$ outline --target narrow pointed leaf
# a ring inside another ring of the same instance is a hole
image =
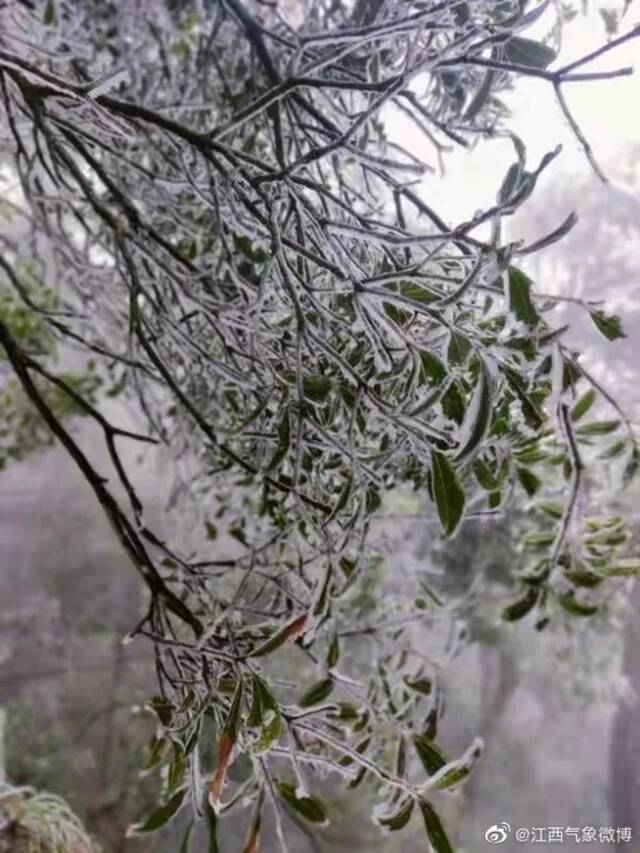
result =
[[[278,793],[285,803],[307,820],[314,823],[323,824],[327,822],[327,813],[324,804],[317,798],[313,796],[298,797],[293,785],[277,781],[276,786]]]
[[[427,835],[435,853],[454,853],[441,822],[436,812],[429,802],[420,799],[419,804],[424,821]]]
[[[465,505],[465,496],[459,481],[457,473],[447,457],[438,451],[432,451],[432,484],[435,503],[443,531],[448,536],[455,532],[462,518]]]
[[[413,739],[413,743],[419,758],[429,776],[434,774],[447,764],[446,759],[440,750],[432,740],[423,735],[416,735]]]
[[[536,326],[540,318],[534,306],[531,296],[531,281],[522,271],[515,267],[510,266],[508,272],[508,289],[509,307],[517,319],[531,327]]]
[[[582,395],[573,407],[571,411],[571,418],[574,422],[579,420],[591,407],[595,401],[596,397],[596,393],[594,389],[589,389],[586,393]]]
[[[378,824],[390,831],[396,831],[405,827],[410,818],[414,807],[415,801],[410,798],[403,803],[394,813],[387,815],[377,816],[376,820]]]
[[[299,700],[297,704],[301,707],[310,707],[318,704],[325,700],[330,695],[334,688],[335,682],[333,678],[328,677],[311,686],[303,695]]]
[[[283,645],[288,640],[293,640],[300,636],[304,631],[308,617],[306,613],[295,619],[290,623],[277,631],[267,640],[250,653],[249,657],[257,657],[266,655]]]
[[[186,788],[182,788],[175,793],[167,802],[156,809],[152,812],[144,823],[132,826],[128,831],[127,835],[136,835],[155,831],[166,824],[176,815],[183,803],[187,790]]]

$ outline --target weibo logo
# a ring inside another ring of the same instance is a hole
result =
[[[510,824],[506,822],[501,822],[503,823],[493,825],[486,830],[484,837],[486,841],[491,844],[500,844],[505,842],[511,830]]]

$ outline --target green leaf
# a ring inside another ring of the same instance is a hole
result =
[[[368,514],[373,514],[381,505],[382,501],[378,489],[371,486],[366,490],[365,501],[366,509]]]
[[[184,750],[181,744],[173,741],[174,756],[169,765],[167,779],[167,789],[168,793],[173,794],[180,786],[183,781],[187,766],[187,762]]]
[[[555,534],[550,532],[541,532],[539,533],[531,533],[523,537],[522,542],[522,546],[529,548],[540,548],[548,546],[554,542]]]
[[[548,516],[556,520],[562,519],[563,514],[563,508],[561,504],[551,501],[547,501],[538,505],[538,508]]]
[[[322,375],[304,376],[303,383],[303,391],[306,396],[316,402],[324,402],[332,387],[331,378]]]
[[[537,404],[535,400],[527,393],[522,377],[514,370],[508,368],[504,370],[505,378],[520,400],[522,411],[526,422],[528,426],[537,431],[544,423],[547,417]]]
[[[534,472],[527,468],[519,466],[516,468],[519,480],[526,492],[531,498],[538,490],[541,484],[541,482]]]
[[[447,353],[447,358],[450,364],[459,365],[463,365],[466,361],[471,351],[472,347],[471,341],[464,335],[453,330],[450,334],[450,338]]]
[[[181,807],[187,791],[185,787],[175,793],[167,802],[153,811],[144,823],[131,826],[127,832],[128,836],[153,832],[168,823],[176,814]]]
[[[624,453],[628,445],[626,439],[621,439],[616,441],[605,450],[599,454],[599,458],[604,459],[611,459],[616,458]]]
[[[297,797],[295,789],[293,785],[281,782],[276,782],[276,786],[278,793],[285,803],[307,820],[314,823],[323,824],[327,822],[327,813],[324,804],[317,798],[311,795],[302,797]]]
[[[604,579],[602,575],[589,570],[581,569],[573,569],[565,572],[565,576],[576,586],[586,588],[594,588],[600,585]]]
[[[495,69],[489,69],[485,74],[481,84],[472,99],[465,112],[465,120],[473,119],[480,111],[487,101],[491,93],[493,83],[496,73]]]
[[[533,327],[537,325],[540,318],[534,306],[531,296],[531,288],[532,282],[522,271],[515,267],[510,266],[508,270],[508,288],[509,306],[516,318],[528,326]]]
[[[634,442],[630,456],[623,473],[623,487],[627,487],[634,478],[640,468],[640,450]]]
[[[529,588],[521,598],[504,608],[502,614],[502,618],[506,621],[516,621],[522,618],[534,608],[538,598],[538,589],[534,588]]]
[[[570,614],[575,616],[586,617],[594,615],[598,610],[598,605],[585,603],[577,600],[572,593],[567,593],[558,596],[558,600],[562,607]]]
[[[266,683],[254,673],[252,679],[252,700],[246,723],[249,728],[260,728],[260,733],[251,750],[254,754],[261,754],[267,751],[275,743],[279,740],[283,727],[282,716],[279,705]]]
[[[546,68],[556,57],[556,52],[544,43],[514,35],[505,45],[505,54],[509,62],[520,65],[524,65],[541,69]]]
[[[411,689],[424,695],[430,695],[432,691],[432,683],[430,679],[425,677],[417,677],[413,678],[406,675],[403,679],[405,685]]]
[[[604,311],[594,309],[589,312],[594,323],[600,332],[610,341],[627,337],[622,327],[621,319],[616,315],[607,315]]]
[[[473,463],[473,470],[478,482],[485,490],[490,492],[496,490],[498,486],[497,478],[494,475],[486,461],[477,457]]]
[[[424,800],[419,800],[419,805],[424,821],[428,837],[435,853],[454,853],[440,820],[436,812],[428,801]]]
[[[242,706],[244,684],[242,678],[239,678],[236,687],[223,730],[223,735],[230,737],[235,741],[237,734]]]
[[[482,360],[480,375],[475,389],[460,428],[462,448],[457,455],[457,460],[464,459],[474,452],[484,439],[490,427],[492,412],[491,383],[487,365]]]
[[[420,349],[419,353],[422,369],[426,379],[431,381],[434,384],[438,384],[444,379],[447,374],[446,368],[442,362],[435,354],[428,350]]]
[[[287,454],[290,442],[290,426],[289,409],[285,406],[278,429],[278,446],[265,470],[269,471],[272,470],[280,464]]]
[[[248,260],[256,264],[264,262],[268,256],[263,249],[259,248],[254,249],[249,238],[243,235],[233,234],[233,240],[235,249],[243,255]]]
[[[571,411],[571,418],[574,422],[583,417],[593,404],[596,398],[596,393],[594,389],[589,389],[585,394],[581,396],[574,406]]]
[[[456,472],[449,460],[444,454],[434,450],[432,454],[432,483],[434,497],[440,521],[445,535],[450,536],[455,532],[462,518],[465,505],[465,496]]]
[[[299,700],[297,704],[301,707],[310,707],[318,704],[325,700],[331,693],[335,686],[334,678],[328,677],[311,686],[303,695]]]
[[[597,436],[609,434],[617,429],[620,425],[620,420],[609,420],[605,421],[594,421],[577,427],[575,431],[579,436]]]
[[[340,652],[340,646],[337,634],[332,637],[327,656],[326,664],[328,669],[331,669],[336,666],[339,660]]]
[[[175,707],[161,696],[154,696],[145,704],[145,708],[153,712],[163,726],[168,726],[171,722]]]
[[[462,424],[465,415],[466,407],[464,399],[458,382],[455,381],[450,383],[445,394],[442,397],[441,403],[443,412],[445,416],[452,419],[458,424]]]
[[[47,0],[43,16],[43,21],[44,25],[49,26],[55,23],[56,17],[56,9],[55,5],[54,0]]]
[[[463,763],[457,761],[451,763],[451,766],[445,770],[442,770],[442,775],[435,779],[433,785],[434,789],[439,790],[449,789],[457,785],[469,776],[470,772],[470,767]]]
[[[612,577],[636,577],[640,576],[640,562],[621,562],[606,566],[600,571],[607,576]]]
[[[277,631],[263,643],[250,653],[249,657],[256,657],[263,656],[273,651],[281,646],[289,639],[295,639],[304,629],[308,617],[305,613]]]
[[[447,764],[447,760],[440,750],[432,740],[423,735],[417,735],[413,737],[413,744],[420,760],[429,776],[434,774]]]
[[[391,831],[396,831],[405,827],[409,820],[413,811],[415,802],[413,798],[409,798],[401,805],[398,810],[391,814],[377,815],[376,820],[379,825]]]
[[[489,495],[489,508],[494,509],[500,506],[502,498],[502,493],[498,490],[492,491]]]

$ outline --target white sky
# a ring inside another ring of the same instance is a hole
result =
[[[616,155],[633,143],[640,144],[640,37],[614,49],[581,71],[601,71],[635,64],[637,68],[635,75],[612,80],[566,84],[563,89],[568,104],[589,142],[600,165],[612,180],[616,179]],[[529,167],[534,168],[544,154],[562,143],[563,150],[538,183],[542,195],[545,181],[557,179],[564,173],[591,176],[594,182],[598,181],[556,102],[552,86],[547,81],[519,78],[515,91],[505,98],[514,113],[508,124],[527,146]],[[515,158],[513,146],[507,138],[480,142],[471,152],[459,149],[445,156],[446,182],[441,184],[439,176],[427,176],[423,183],[425,201],[431,194],[434,209],[452,225],[471,217],[476,210],[489,208],[495,201],[495,195],[504,174]],[[558,67],[582,56],[601,46],[606,40],[603,21],[594,8],[588,16],[579,15],[565,27],[560,55],[551,67]],[[425,139],[409,119],[399,115],[393,119],[394,136],[411,150],[424,153]],[[540,22],[522,35],[534,37],[549,25],[551,12],[546,12]],[[640,19],[632,4],[621,29],[624,34]]]

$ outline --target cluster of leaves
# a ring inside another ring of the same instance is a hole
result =
[[[309,790],[304,771],[339,773],[351,787],[369,777],[375,786],[377,822],[388,830],[403,828],[417,804],[434,850],[451,849],[428,796],[462,781],[480,754],[479,744],[449,763],[435,742],[443,701],[433,673],[399,643],[403,627],[390,631],[383,606],[378,629],[388,638],[363,674],[340,662],[341,639],[353,634],[353,606],[372,566],[366,536],[388,488],[409,484],[428,496],[445,538],[453,536],[475,508],[499,512],[516,489],[560,493],[557,530],[530,535],[525,544],[548,549],[527,582],[527,604],[549,606],[553,587],[560,610],[575,613],[588,605],[555,580],[574,585],[587,551],[590,571],[612,574],[610,554],[596,554],[598,530],[575,536],[585,461],[578,442],[614,432],[618,455],[635,466],[637,447],[624,419],[610,428],[573,426],[570,408],[586,376],[517,260],[565,235],[575,216],[529,246],[501,242],[501,222],[527,199],[557,151],[531,169],[520,139],[493,206],[453,228],[446,225],[413,185],[429,166],[386,135],[384,111],[391,103],[411,116],[437,159],[450,141],[467,146],[499,118],[496,94],[513,73],[538,76],[559,87],[590,74],[547,70],[554,53],[519,34],[544,11],[513,2],[356,4],[310,2],[302,29],[295,29],[272,5],[223,0],[212,11],[195,2],[164,9],[150,22],[128,3],[72,3],[50,0],[34,12],[16,7],[10,28],[0,36],[0,70],[8,136],[38,236],[47,235],[49,255],[72,315],[53,328],[120,367],[157,436],[192,462],[194,490],[211,539],[223,525],[240,546],[236,556],[212,561],[177,555],[143,524],[142,508],[112,442],[116,431],[95,411],[130,503],[132,522],[61,426],[51,403],[27,378],[38,366],[7,327],[1,340],[20,380],[89,480],[151,592],[149,609],[134,632],[154,642],[160,694],[151,704],[160,725],[148,762],[165,767],[164,803],[133,831],[150,832],[170,819],[188,802],[215,827],[218,815],[248,799],[254,805],[245,852],[256,850],[263,803],[271,803],[282,850],[286,849],[281,815],[288,809],[312,823],[324,823],[327,809]],[[319,678],[299,694],[271,670],[288,651],[316,664]],[[251,774],[228,801],[222,802],[230,764],[239,753],[249,758]],[[201,753],[213,724],[217,743],[216,768],[201,768]],[[567,474],[544,482],[531,466],[544,463]],[[593,319],[610,338],[620,331],[604,314]],[[412,598],[404,612],[409,618],[425,612]],[[418,765],[405,756],[408,743],[416,749]],[[424,98],[415,94],[414,81],[426,84]],[[488,223],[490,238],[473,236]]]

